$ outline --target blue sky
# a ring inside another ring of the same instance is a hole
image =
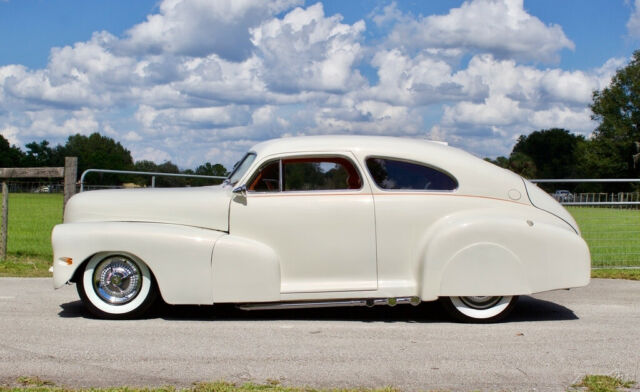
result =
[[[592,90],[606,87],[614,71],[625,64],[640,42],[640,0],[537,0],[399,1],[367,0],[307,2],[300,0],[248,1],[160,0],[0,0],[0,133],[17,146],[43,139],[62,144],[70,134],[100,132],[122,142],[138,160],[172,161],[187,169],[208,160],[231,165],[251,144],[277,136],[336,133],[379,134],[440,139],[484,157],[508,154],[518,136],[538,129],[561,127],[588,136],[595,126],[588,110]]]

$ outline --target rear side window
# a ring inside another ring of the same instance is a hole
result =
[[[385,158],[368,158],[366,161],[367,167],[377,186],[383,189],[394,190],[427,190],[450,191],[455,190],[458,185],[456,180],[448,174],[428,166],[410,162]]]

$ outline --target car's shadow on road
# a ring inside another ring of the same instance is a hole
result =
[[[183,306],[168,305],[159,301],[143,318],[144,320],[159,319],[181,321],[246,321],[295,320],[341,321],[366,322],[435,323],[452,321],[438,302],[425,302],[418,306],[400,305],[394,307],[378,306],[372,308],[362,307],[348,307],[284,310],[243,311],[232,305],[224,304],[212,306]],[[573,311],[559,304],[527,296],[521,296],[514,311],[502,322],[551,321],[572,320],[579,319]],[[69,318],[95,318],[84,307],[79,300],[61,305],[60,317]]]

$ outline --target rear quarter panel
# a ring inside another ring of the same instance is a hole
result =
[[[590,255],[585,242],[571,227],[558,218],[536,208],[512,206],[465,211],[448,216],[435,224],[425,237],[421,276],[421,298],[434,299],[439,296],[509,295],[528,294],[550,290],[583,286],[589,283],[590,269]]]

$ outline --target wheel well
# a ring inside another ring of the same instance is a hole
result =
[[[84,271],[85,265],[96,255],[100,253],[111,254],[118,254],[118,253],[134,257],[138,261],[144,263],[147,268],[148,268],[151,275],[152,282],[160,297],[162,298],[162,294],[160,288],[158,287],[157,280],[153,271],[149,264],[145,262],[140,258],[128,252],[114,252],[111,251],[107,252],[97,252],[85,258],[85,259],[75,271],[71,278],[70,278],[68,282],[77,283],[81,276]]]
[[[86,264],[95,254],[92,254],[83,261],[76,269],[72,276],[69,280],[69,282],[76,283],[78,282],[78,280],[83,272],[84,271],[84,267]]]

